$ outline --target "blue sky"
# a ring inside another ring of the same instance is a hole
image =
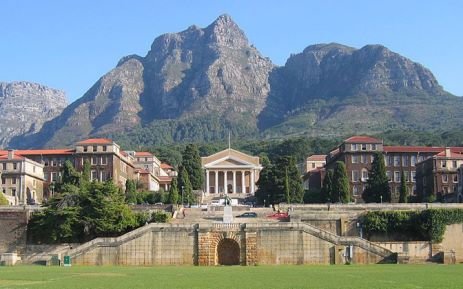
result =
[[[133,54],[145,55],[155,37],[167,32],[178,32],[193,24],[204,28],[223,13],[228,13],[245,32],[250,40],[264,56],[270,57],[275,64],[283,65],[290,54],[301,52],[306,46],[317,43],[336,42],[359,48],[367,44],[381,44],[431,69],[444,89],[459,96],[463,96],[463,1],[390,0],[386,1],[306,1],[240,0],[228,1],[210,0],[120,1],[114,0],[42,1],[1,0],[0,5],[0,81],[22,80],[36,82],[66,91],[68,98],[74,100],[80,97],[104,74],[114,67],[122,56]]]

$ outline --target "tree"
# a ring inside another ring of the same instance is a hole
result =
[[[5,196],[4,197],[3,193],[0,193],[0,205],[9,205],[9,203]]]
[[[368,203],[371,202],[389,202],[391,198],[390,195],[390,190],[388,180],[386,173],[386,169],[383,154],[376,152],[372,164],[371,168],[369,172],[369,178],[365,189],[362,195],[363,200]]]
[[[136,204],[139,203],[138,196],[137,188],[136,183],[134,180],[126,180],[125,189],[126,199],[128,203]]]
[[[404,171],[402,171],[401,174],[401,181],[399,199],[399,203],[406,203],[408,202],[408,198],[406,182],[405,177]]]
[[[80,181],[80,185],[83,186],[87,185],[90,183],[91,175],[91,165],[89,161],[87,160],[85,160],[83,164],[83,168],[81,177]]]
[[[333,180],[334,182],[333,176],[334,172],[333,169],[328,169],[324,178],[321,190],[321,199],[325,202],[331,202],[336,200],[333,196],[334,192],[333,189]]]
[[[290,189],[289,184],[288,170],[289,169],[285,168],[285,169],[284,188],[286,200],[286,203],[289,204],[291,203]]]
[[[192,190],[192,186],[190,181],[188,172],[186,170],[183,166],[180,166],[179,171],[178,183],[179,187],[182,191],[181,190],[182,196],[182,202],[194,203],[195,201]]]
[[[350,195],[349,182],[345,165],[342,161],[337,161],[334,168],[333,175],[332,191],[331,198],[337,202],[348,203],[351,199]]]
[[[260,174],[259,179],[257,182],[258,190],[254,193],[258,204],[265,204],[270,205],[271,203],[270,197],[274,195],[276,190],[275,183],[275,172],[274,167],[270,160],[267,156],[262,156],[261,161],[263,168]]]
[[[204,177],[202,168],[201,164],[201,160],[197,146],[193,144],[188,144],[185,149],[182,156],[182,166],[188,173],[192,188],[193,189],[198,190],[203,187]]]
[[[179,194],[178,189],[178,185],[177,178],[173,178],[167,199],[167,203],[172,204],[178,204]]]

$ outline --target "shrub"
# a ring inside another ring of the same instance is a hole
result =
[[[171,218],[170,214],[164,212],[158,211],[160,212],[155,212],[153,215],[152,213],[151,222],[158,223],[167,223],[170,219]]]

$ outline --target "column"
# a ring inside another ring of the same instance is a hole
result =
[[[255,175],[255,170],[252,170],[251,173],[250,191],[250,193],[254,195],[254,188],[255,182],[255,178],[254,173]]]
[[[209,170],[206,169],[206,192],[207,194],[211,193],[209,191],[210,189]]]
[[[236,186],[236,172],[234,169],[233,174],[233,193],[237,193]]]
[[[215,174],[215,193],[218,194],[218,172],[216,169]]]
[[[245,187],[245,171],[241,171],[242,184],[242,188],[241,189],[242,193],[243,193],[247,192],[245,190],[246,185]]]
[[[228,194],[228,171],[224,171],[224,187],[223,185],[224,189],[223,189],[224,191],[223,192],[227,194]]]

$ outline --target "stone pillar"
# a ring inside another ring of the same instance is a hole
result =
[[[206,192],[207,194],[211,193],[209,191],[210,189],[209,170],[206,169]]]
[[[251,176],[250,183],[250,193],[254,195],[255,191],[254,193],[255,179],[255,170],[253,170],[255,169],[251,170],[251,173],[250,178]]]
[[[237,193],[236,188],[236,171],[233,171],[233,193]]]
[[[242,189],[241,187],[242,193],[246,193],[245,178],[245,171],[241,171],[242,185]]]
[[[218,194],[218,175],[219,171],[216,170],[215,173],[215,193]]]

